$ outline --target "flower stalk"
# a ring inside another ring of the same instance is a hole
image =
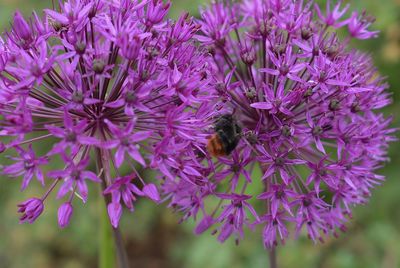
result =
[[[115,266],[116,255],[115,252],[115,245],[113,240],[113,236],[106,208],[103,198],[99,198],[98,202],[99,208],[100,225],[99,232],[100,236],[99,237],[99,250],[98,254],[99,258],[99,268],[110,268]]]
[[[115,242],[118,264],[120,268],[129,268],[129,264],[127,255],[126,251],[121,234],[120,229],[118,228],[114,228],[113,226],[113,234]]]
[[[129,264],[125,248],[119,227],[112,226],[112,235],[110,231],[110,223],[109,218],[107,213],[102,208],[102,225],[101,230],[102,232],[100,253],[101,263],[105,267],[103,268],[113,267],[113,265],[109,266],[108,265],[112,264],[112,260],[115,254],[116,255],[119,268],[129,268]],[[106,153],[100,149],[96,149],[96,165],[97,171],[102,182],[102,192],[106,189],[110,181],[110,177]],[[104,200],[106,205],[110,203],[111,199],[109,195],[104,195]],[[110,243],[111,242],[109,238],[111,235],[113,236],[115,245],[113,248]],[[110,253],[110,251],[114,251],[114,249],[116,254]]]
[[[272,268],[276,268],[278,267],[277,264],[277,260],[276,247],[272,247],[269,251],[269,260],[270,266],[268,267]]]

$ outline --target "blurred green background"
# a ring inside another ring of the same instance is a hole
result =
[[[98,263],[99,222],[98,193],[94,188],[90,193],[89,201],[86,205],[76,203],[73,218],[69,227],[64,230],[58,229],[56,212],[59,202],[48,203],[45,212],[34,225],[19,225],[16,204],[27,198],[41,193],[41,189],[32,187],[23,193],[19,192],[20,180],[11,180],[2,176],[0,183],[0,268],[47,267],[75,268],[86,267],[97,267]],[[330,239],[324,244],[315,245],[303,236],[298,241],[288,240],[287,245],[278,248],[278,262],[280,267],[362,268],[391,268],[400,267],[400,181],[399,177],[400,157],[400,144],[396,143],[391,145],[390,154],[392,161],[380,172],[388,178],[382,186],[377,187],[368,205],[359,207],[354,210],[354,219],[348,224],[349,231],[336,239]],[[170,267],[199,268],[207,267],[211,268],[268,267],[268,254],[264,249],[258,232],[248,233],[246,239],[237,247],[232,239],[221,245],[208,233],[197,237],[192,234],[194,223],[190,222],[178,225],[179,216],[174,214],[163,205],[157,206],[149,201],[140,199],[136,205],[136,210],[133,214],[125,213],[122,222],[122,230],[127,243],[131,267],[150,268],[166,268]],[[365,51],[371,52],[382,75],[387,76],[393,93],[394,104],[385,110],[387,115],[395,115],[393,126],[399,127],[400,115],[400,0],[360,0],[351,2],[352,7],[359,10],[364,9],[377,18],[375,28],[382,32],[378,39],[352,44]],[[41,8],[51,7],[51,0],[0,0],[0,29],[8,28],[14,11],[19,8],[26,16],[34,9],[40,13]],[[172,16],[176,17],[183,9],[198,15],[198,8],[205,0],[173,0]]]

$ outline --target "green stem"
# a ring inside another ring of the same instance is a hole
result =
[[[105,265],[107,266],[99,266],[102,268],[111,268],[115,267],[115,257],[117,257],[118,263],[118,268],[129,268],[128,260],[122,237],[119,228],[112,228],[109,220],[106,205],[110,203],[111,199],[109,195],[104,195],[103,201],[102,224],[104,224],[103,230],[104,228],[105,239],[101,241],[100,256],[102,262],[103,255],[104,253]],[[108,162],[107,157],[101,149],[96,149],[97,162],[96,160],[97,171],[102,181],[102,190],[106,189],[106,188],[110,183],[110,178]],[[103,252],[103,247],[109,252]],[[114,244],[112,241],[112,235],[114,238]]]
[[[269,258],[270,266],[268,267],[272,268],[276,268],[278,267],[277,264],[276,247],[275,245],[273,248],[269,250]]]
[[[120,228],[113,228],[113,232],[115,241],[115,243],[117,250],[118,264],[120,268],[129,268],[128,258],[126,252],[123,241],[121,233],[119,229]]]
[[[108,216],[104,200],[103,201],[101,197],[99,200],[100,229],[99,227],[100,233],[99,240],[99,268],[111,268],[115,267],[115,246],[114,246],[112,230]]]

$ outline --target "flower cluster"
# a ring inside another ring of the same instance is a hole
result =
[[[201,18],[196,22],[201,26],[200,33],[196,37],[209,52],[213,59],[215,87],[220,97],[221,114],[232,114],[241,130],[239,144],[229,156],[216,158],[204,151],[204,144],[199,144],[196,156],[182,155],[173,173],[166,177],[163,189],[170,199],[171,206],[184,213],[184,218],[200,218],[194,233],[201,233],[211,228],[221,242],[234,235],[237,242],[243,237],[245,227],[263,226],[262,235],[265,247],[270,248],[286,240],[293,225],[296,237],[304,229],[310,238],[315,241],[323,241],[325,237],[338,234],[338,230],[345,230],[345,223],[351,215],[351,206],[366,203],[374,186],[381,183],[384,178],[374,172],[388,159],[386,155],[389,142],[396,139],[390,135],[395,131],[389,128],[390,120],[377,111],[390,103],[390,96],[385,91],[388,86],[372,64],[370,57],[358,51],[348,49],[351,38],[364,39],[375,37],[377,33],[367,29],[373,21],[363,13],[345,16],[349,6],[343,7],[339,1],[333,8],[328,0],[326,11],[308,1],[274,0],[245,0],[240,2],[226,1],[215,1],[201,12]],[[348,36],[342,42],[335,33],[338,28],[348,28]],[[203,132],[212,134],[212,125]]]
[[[192,217],[199,221],[194,233],[199,234],[211,228],[222,243],[233,235],[238,243],[243,237],[245,227],[263,226],[264,247],[270,248],[284,242],[292,231],[297,235],[304,229],[311,240],[318,241],[344,230],[353,206],[367,202],[373,187],[385,179],[375,171],[388,159],[386,155],[389,142],[395,140],[389,119],[377,111],[390,103],[389,87],[374,67],[369,56],[348,48],[351,39],[369,39],[377,36],[377,32],[368,30],[373,20],[364,13],[347,14],[349,7],[327,1],[326,11],[308,1],[270,0],[217,1],[201,11],[201,19],[194,21],[185,13],[176,22],[166,19],[170,3],[159,0],[142,1],[136,0],[66,0],[55,10],[45,10],[45,18],[35,15],[28,22],[17,12],[11,29],[0,43],[0,135],[4,137],[0,152],[9,151],[12,164],[2,167],[2,173],[14,177],[23,177],[22,190],[26,189],[34,178],[49,188],[42,197],[29,199],[18,206],[22,222],[33,222],[44,211],[44,202],[53,190],[58,189],[57,198],[65,199],[58,212],[59,227],[67,226],[73,213],[72,203],[75,195],[86,202],[88,195],[87,180],[101,184],[107,202],[111,224],[117,228],[122,212],[122,205],[132,211],[137,197],[146,197],[158,203],[161,199],[156,182],[141,177],[139,167],[160,170],[158,178],[162,183],[162,193],[170,202],[170,206],[184,213],[182,221]],[[335,31],[347,29],[348,34],[342,41]],[[223,117],[225,126],[216,134],[217,123]]]
[[[108,211],[112,225],[117,228],[122,211],[122,202],[129,210],[134,210],[134,201],[139,197],[144,196],[156,202],[161,200],[154,182],[140,176],[139,166],[165,170],[175,168],[177,163],[168,162],[168,156],[186,148],[188,141],[198,138],[205,139],[205,134],[198,134],[192,126],[203,128],[209,114],[204,112],[212,103],[213,91],[209,86],[211,70],[208,63],[208,53],[197,48],[192,38],[199,28],[188,15],[184,14],[175,22],[166,18],[171,3],[160,0],[145,1],[131,0],[112,1],[100,0],[67,0],[54,10],[45,10],[44,19],[35,14],[30,20],[26,21],[18,11],[15,15],[11,30],[5,34],[0,46],[0,120],[1,128],[0,135],[4,137],[0,152],[6,151],[13,163],[2,168],[2,173],[12,177],[23,177],[22,191],[35,179],[48,189],[42,197],[30,199],[20,204],[21,222],[33,222],[43,211],[45,201],[51,192],[57,190],[57,198],[66,200],[58,210],[58,221],[61,228],[67,226],[73,213],[72,203],[75,195],[86,202],[88,195],[87,181],[98,183],[104,188],[104,194],[109,201]],[[125,175],[127,168],[131,169],[131,174]],[[92,167],[91,161],[96,163],[97,168]]]

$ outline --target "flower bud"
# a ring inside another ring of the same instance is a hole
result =
[[[25,20],[22,15],[19,11],[17,11],[14,16],[14,23],[13,30],[17,33],[19,37],[25,40],[30,40],[32,36],[31,30],[28,24]]]
[[[104,72],[106,65],[106,64],[103,60],[99,59],[95,59],[94,61],[93,59],[93,71],[97,74],[102,74]]]
[[[195,234],[198,235],[206,231],[214,222],[213,218],[210,216],[205,216],[199,223],[196,227],[194,231]]]
[[[119,223],[122,213],[122,208],[121,204],[116,202],[111,202],[113,203],[108,204],[107,211],[108,209],[108,213],[110,220],[111,224],[114,228],[118,228]]]
[[[32,223],[40,216],[43,211],[44,207],[43,201],[41,199],[37,198],[30,198],[22,203],[18,204],[19,209],[18,210],[19,213],[22,213],[22,216],[20,218],[20,223],[25,223],[27,222]]]
[[[68,226],[73,212],[73,207],[71,203],[72,202],[67,202],[63,204],[62,204],[59,209],[58,212],[58,223],[60,227],[60,228],[64,228]]]
[[[143,190],[142,190],[145,195],[151,199],[156,202],[158,202],[160,201],[160,197],[156,187],[154,184],[148,184],[144,186]]]

